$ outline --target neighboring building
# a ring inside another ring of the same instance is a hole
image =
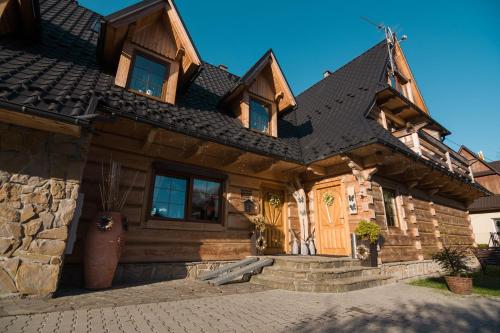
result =
[[[119,273],[145,280],[155,274],[182,276],[197,262],[241,259],[253,252],[250,218],[259,212],[268,218],[266,253],[291,253],[294,234],[303,240],[313,233],[318,254],[351,256],[350,236],[362,218],[379,224],[384,232],[379,258],[381,263],[427,260],[444,245],[473,245],[473,240],[466,205],[488,192],[472,180],[467,160],[441,142],[450,132],[431,117],[395,35],[391,35],[333,73],[326,72],[323,79],[296,97],[292,92],[272,50],[268,51],[241,77],[202,61],[171,0],[148,0],[103,18],[71,0],[8,1],[0,11],[0,64],[0,285],[4,293],[45,294],[55,291],[64,261],[65,275],[81,268],[85,233],[100,205],[98,185],[102,166],[112,158],[123,165],[123,185],[134,185],[124,209],[129,225]],[[76,242],[71,237],[77,225]]]
[[[491,192],[493,195],[476,199],[469,207],[469,211],[474,232],[476,244],[488,244],[492,245],[491,238],[491,233],[500,233],[500,161],[486,162],[483,158],[463,145],[458,152],[466,158],[467,158],[476,181]]]

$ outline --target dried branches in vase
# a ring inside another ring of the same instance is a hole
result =
[[[128,188],[123,192],[120,185],[121,175],[121,164],[111,159],[109,165],[109,169],[106,173],[104,165],[102,163],[101,176],[101,182],[99,185],[102,209],[103,212],[121,212],[136,180],[138,172],[135,173],[133,180]]]

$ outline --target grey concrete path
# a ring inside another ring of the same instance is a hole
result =
[[[1,317],[0,322],[0,332],[257,332],[261,333],[276,332],[500,332],[500,299],[485,298],[472,296],[462,297],[429,289],[401,284],[395,284],[347,293],[337,294],[317,294],[272,290],[188,299],[157,302],[151,299],[152,303],[144,304],[82,309]]]

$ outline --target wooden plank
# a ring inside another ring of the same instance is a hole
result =
[[[272,265],[275,260],[268,258],[266,259],[260,260],[249,265],[243,267],[235,271],[230,272],[227,274],[218,278],[209,281],[209,283],[218,286],[229,282],[245,274],[251,273],[261,268]]]
[[[67,135],[74,137],[80,137],[81,133],[81,129],[79,125],[74,125],[59,121],[42,117],[27,114],[11,111],[0,109],[0,122],[2,122],[25,127],[51,132]]]
[[[233,269],[248,265],[255,262],[259,260],[259,258],[257,257],[250,257],[234,263],[226,265],[216,270],[205,273],[198,277],[199,280],[203,281],[207,280],[212,279],[224,273],[228,272]]]

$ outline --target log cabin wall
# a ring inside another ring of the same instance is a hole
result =
[[[128,218],[129,226],[120,262],[125,263],[166,262],[181,262],[215,260],[235,260],[253,254],[253,245],[251,241],[251,215],[244,213],[244,204],[242,196],[251,196],[255,202],[258,210],[262,210],[262,192],[263,188],[284,192],[282,215],[285,225],[289,220],[293,225],[298,224],[296,204],[289,201],[282,178],[278,178],[271,173],[258,177],[237,170],[229,171],[226,166],[216,170],[227,175],[224,194],[223,216],[221,224],[212,223],[176,222],[150,219],[148,212],[153,163],[162,162],[182,162],[186,165],[200,166],[210,169],[221,163],[221,158],[203,154],[195,154],[189,151],[195,139],[187,137],[185,142],[173,138],[165,132],[148,148],[144,147],[143,137],[147,135],[147,129],[138,124],[124,124],[113,126],[113,132],[108,129],[100,129],[92,142],[86,167],[84,172],[82,190],[85,194],[85,201],[74,251],[65,261],[70,264],[82,263],[83,247],[86,231],[93,218],[100,209],[99,186],[102,164],[109,162],[110,158],[122,164],[122,184],[125,189],[131,185],[136,173],[137,177],[126,203],[123,213]],[[288,239],[284,227],[281,240],[286,249]],[[115,133],[115,128],[122,128],[122,134]]]
[[[463,205],[455,201],[435,195],[430,195],[417,189],[410,189],[403,185],[378,177],[371,181],[375,222],[380,225],[383,233],[383,242],[380,255],[382,262],[390,262],[414,260],[431,259],[433,253],[441,249],[443,245],[453,246],[460,245],[472,245],[474,242],[468,213]],[[397,227],[387,227],[382,192],[383,187],[396,190],[396,200],[398,219],[399,223]]]

